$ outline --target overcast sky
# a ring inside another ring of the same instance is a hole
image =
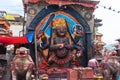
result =
[[[0,10],[4,10],[8,12],[9,13],[14,13],[12,14],[16,13],[14,14],[19,14],[23,15],[24,14],[23,3],[22,5],[22,0],[0,0]]]
[[[120,28],[120,13],[118,13],[116,12],[120,10],[120,0],[100,0],[100,2],[98,6],[98,7],[94,12],[95,17],[104,20],[102,21],[103,25],[104,26],[99,27],[99,32],[103,34],[103,37],[102,38],[105,43],[110,44],[117,42],[114,40],[120,38],[120,30],[119,32]],[[22,0],[0,0],[0,10],[4,10],[8,12],[9,13],[15,13],[23,15],[24,12],[23,7]],[[111,7],[111,10],[107,9],[110,7]]]
[[[116,43],[118,41],[114,41],[119,38],[120,38],[120,13],[116,13],[119,11],[120,11],[120,6],[119,8],[120,4],[120,0],[100,0],[100,2],[98,6],[98,10],[97,8],[94,13],[96,17],[102,19],[103,21],[102,20],[103,26],[99,27],[99,32],[103,34],[103,38],[102,36],[103,41],[107,43],[108,44]],[[112,7],[111,8],[111,9],[108,8]]]

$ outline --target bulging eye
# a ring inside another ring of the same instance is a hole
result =
[[[26,49],[25,54],[27,54],[27,50]]]

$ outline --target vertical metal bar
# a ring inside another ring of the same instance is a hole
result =
[[[36,80],[38,80],[38,57],[37,50],[37,46],[36,35],[36,31],[34,32],[34,36],[35,48],[35,55],[36,61],[35,59],[36,65]]]

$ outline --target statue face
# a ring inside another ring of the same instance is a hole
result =
[[[57,36],[62,37],[64,37],[67,31],[67,27],[66,29],[67,25],[67,23],[65,19],[63,18],[58,18],[52,21],[52,25],[53,27],[56,31]]]
[[[67,31],[65,27],[57,27],[56,30],[57,35],[61,37],[65,36]]]
[[[20,48],[16,50],[16,55],[17,55],[21,57],[27,56],[29,54],[29,50],[23,47]]]

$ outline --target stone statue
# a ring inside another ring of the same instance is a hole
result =
[[[111,76],[112,78],[112,80],[118,80],[118,76],[120,75],[120,68],[119,70],[120,66],[120,65],[118,61],[118,57],[117,56],[116,57],[117,53],[114,49],[113,51],[110,51],[109,55],[108,60],[102,60],[100,64],[101,69],[102,67],[103,80],[110,80]]]
[[[47,62],[49,66],[60,66],[67,67],[71,66],[72,63],[73,65],[75,60],[73,59],[76,59],[76,55],[77,57],[81,56],[82,51],[82,47],[81,46],[74,43],[70,36],[71,36],[71,35],[68,30],[68,26],[69,27],[65,19],[63,18],[56,18],[58,19],[54,19],[51,23],[51,35],[49,39],[45,39],[48,40],[49,40],[49,42],[45,42],[45,40],[41,42],[44,42],[44,44],[42,43],[43,44],[41,48],[42,50],[43,48],[43,50],[47,48],[48,50],[49,48],[48,53],[47,57],[48,56]],[[77,64],[76,62],[75,65]],[[41,38],[42,40],[42,37]]]
[[[16,53],[15,51],[16,55],[14,57],[12,62],[11,63],[11,68],[12,76],[12,80],[31,80],[31,76],[34,64],[34,63],[30,55],[29,54],[29,49],[28,49],[24,47],[19,47],[21,48],[16,49]]]

